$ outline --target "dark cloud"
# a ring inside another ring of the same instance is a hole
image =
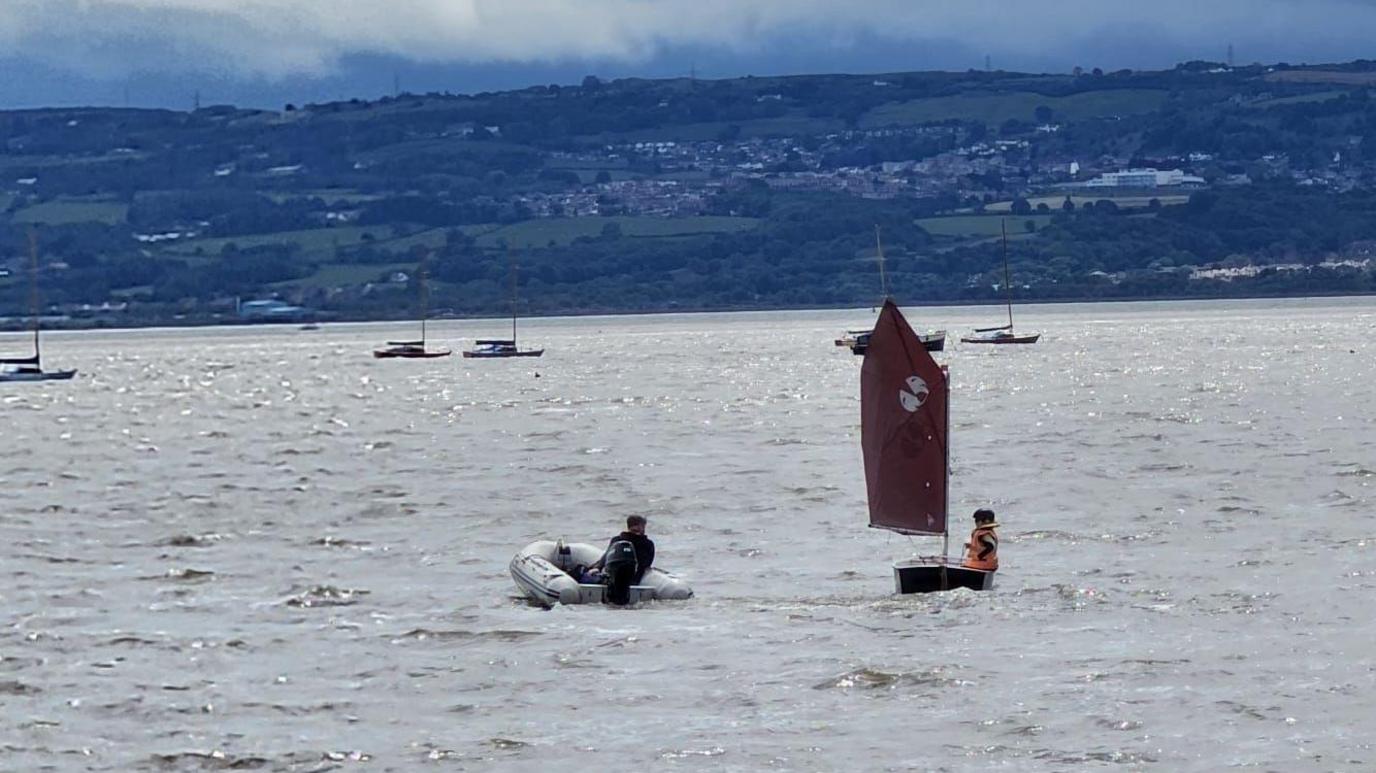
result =
[[[1157,68],[1196,58],[1222,60],[1231,44],[1239,61],[1334,61],[1369,55],[1368,31],[1376,28],[1376,4],[1351,0],[1158,0],[1154,3],[1076,0],[1031,4],[991,0],[937,1],[927,0],[723,0],[6,0],[0,4],[0,104],[120,103],[128,90],[130,103],[184,106],[196,90],[207,100],[264,105],[388,93],[396,73],[406,89],[469,91],[578,80],[582,74],[659,76],[684,73],[694,65],[705,78],[747,74],[983,67],[986,55],[997,68],[1057,71],[1076,66]]]

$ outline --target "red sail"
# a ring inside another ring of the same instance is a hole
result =
[[[893,302],[886,301],[870,338],[861,373],[861,439],[865,467],[871,526],[915,534],[945,534],[947,518],[949,381],[945,370],[934,361]]]

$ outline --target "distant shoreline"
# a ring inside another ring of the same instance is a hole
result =
[[[152,318],[143,323],[101,324],[101,320],[91,320],[91,324],[79,324],[84,320],[70,319],[58,324],[43,324],[44,333],[88,331],[107,331],[164,329],[169,330],[220,327],[224,328],[287,327],[380,324],[404,324],[418,321],[411,317],[389,317],[385,318],[303,318],[292,320],[244,320],[218,318],[172,321]],[[1080,304],[1101,304],[1179,302],[1216,302],[1270,300],[1280,301],[1313,299],[1374,298],[1376,293],[1320,292],[1296,295],[1244,294],[1221,296],[1159,296],[1132,298],[1076,298],[1015,301],[1015,308]],[[522,316],[521,320],[708,314],[847,311],[857,311],[878,307],[877,303],[869,306],[844,305],[799,307],[775,306],[757,306],[726,308],[690,308],[647,310],[592,310],[577,312],[544,314],[534,313]],[[1003,308],[1005,303],[989,300],[957,300],[936,302],[899,302],[901,308],[973,307],[980,306]],[[475,321],[501,321],[511,319],[506,314],[430,317],[432,323]],[[10,318],[0,325],[0,335],[7,337],[31,334],[31,326],[16,318]]]

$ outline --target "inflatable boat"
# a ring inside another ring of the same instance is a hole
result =
[[[604,550],[590,544],[543,540],[529,544],[513,557],[509,569],[516,585],[526,597],[541,605],[602,603],[612,601],[618,594],[613,584],[580,583],[574,575],[603,557]],[[651,600],[684,600],[692,597],[692,589],[681,579],[657,567],[652,567],[625,590],[623,603],[633,604]]]

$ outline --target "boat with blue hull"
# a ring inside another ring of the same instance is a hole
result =
[[[476,341],[474,347],[461,353],[463,357],[480,359],[522,357],[542,357],[544,348],[520,350],[517,344],[518,303],[517,298],[517,265],[513,262],[511,266],[511,337],[507,339],[481,339]]]

